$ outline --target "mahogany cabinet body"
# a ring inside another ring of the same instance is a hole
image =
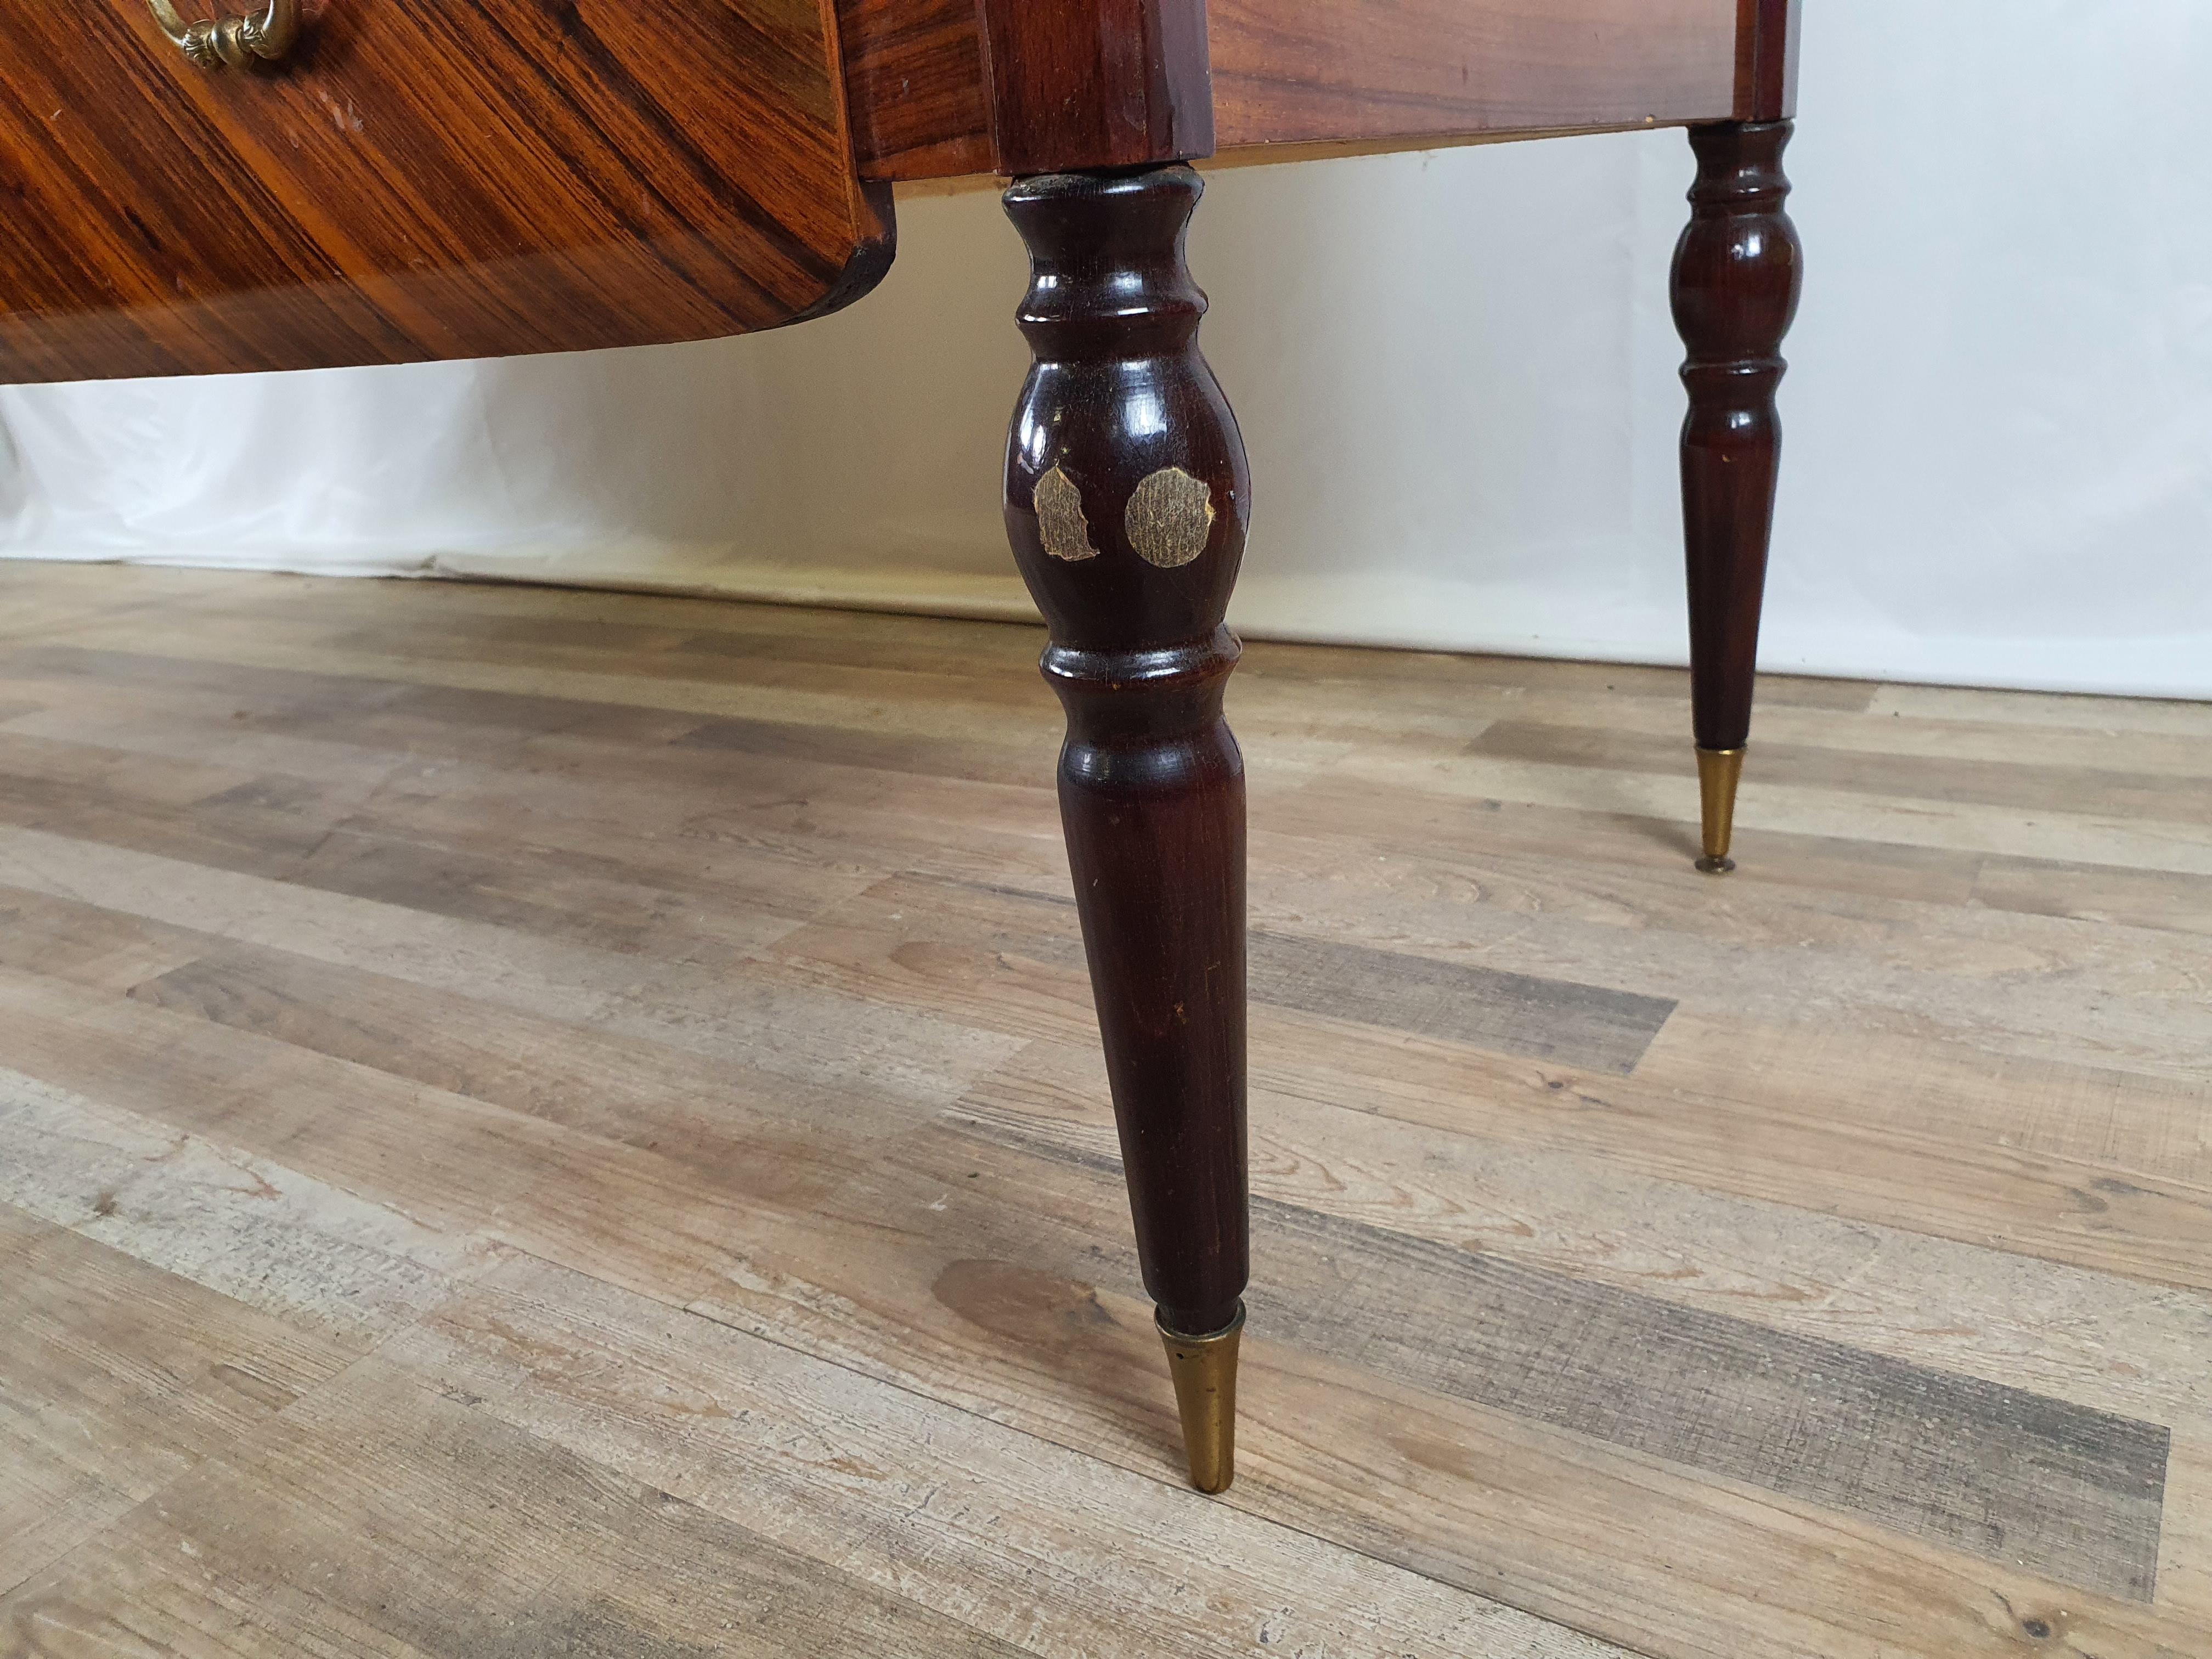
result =
[[[1324,146],[1402,147],[1487,137],[1784,117],[1791,112],[1790,0],[306,0],[301,43],[283,63],[212,70],[185,60],[141,0],[0,0],[0,382],[316,367],[630,345],[745,332],[822,314],[866,292],[890,262],[890,181],[1128,166]],[[179,0],[186,15],[216,15],[216,0]]]
[[[193,64],[162,33],[144,0],[0,0],[0,381],[302,368],[646,343],[746,332],[832,307],[872,286],[890,257],[889,201],[854,168],[836,28],[815,0],[307,0],[299,45],[281,62],[240,70]],[[185,15],[214,18],[218,0],[177,0]]]
[[[307,0],[303,43],[281,63],[212,69],[185,58],[141,0],[0,0],[0,381],[301,368],[629,345],[738,333],[816,317],[866,293],[890,263],[892,183],[981,173],[1015,177],[1006,201],[1033,264],[1019,319],[1036,357],[1009,441],[1005,505],[1016,557],[1052,629],[1043,667],[1068,714],[1059,789],[1143,1261],[1192,1435],[1193,1480],[1218,1491],[1231,1468],[1235,1345],[1246,1272],[1243,773],[1221,705],[1237,648],[1224,624],[1252,493],[1233,415],[1196,344],[1205,300],[1182,264],[1183,228],[1202,187],[1184,161],[1219,153],[1259,158],[1668,125],[1692,127],[1702,166],[1674,286],[1692,402],[1684,457],[1698,743],[1733,751],[1744,741],[1779,435],[1772,400],[1797,275],[1778,157],[1793,114],[1796,0]]]

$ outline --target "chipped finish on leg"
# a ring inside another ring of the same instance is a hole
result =
[[[1801,258],[1796,234],[1784,208],[1790,186],[1780,161],[1793,123],[1778,121],[1699,127],[1691,132],[1699,172],[1690,198],[1694,213],[1674,257],[1672,292],[1674,319],[1689,352],[1681,374],[1690,398],[1681,447],[1694,726],[1705,786],[1704,869],[1724,863],[1730,829],[1716,811],[1732,819],[1735,777],[1748,737],[1759,628],[1779,460],[1781,430],[1774,398],[1786,367],[1779,349],[1797,307]],[[1705,752],[1736,757],[1723,780],[1704,758]]]
[[[1042,546],[1049,556],[1072,563],[1097,557],[1098,550],[1092,544],[1079,489],[1057,465],[1036,480],[1032,495]]]
[[[1132,495],[1124,520],[1132,548],[1147,562],[1163,569],[1177,568],[1199,558],[1208,546],[1216,514],[1208,485],[1177,467],[1168,465],[1147,477]]]
[[[1059,791],[1146,1286],[1170,1338],[1222,1333],[1236,1320],[1246,1279],[1244,790],[1241,757],[1221,715],[1222,693],[1240,648],[1223,621],[1242,554],[1250,485],[1234,416],[1195,343],[1206,301],[1182,264],[1183,230],[1203,187],[1195,172],[1178,165],[1134,173],[1048,175],[1016,183],[1006,202],[1032,257],[1032,283],[1019,315],[1036,359],[1012,425],[1006,475],[1006,518],[1017,561],[1052,630],[1042,667],[1067,713]],[[1047,482],[1056,475],[1073,485],[1098,556],[1073,562],[1054,543],[1068,509]]]

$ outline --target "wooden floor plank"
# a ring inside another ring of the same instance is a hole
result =
[[[372,1361],[184,1477],[97,1540],[0,1599],[0,1628],[47,1652],[49,1637],[77,1638],[81,1649],[189,1655],[339,1652],[532,1659],[551,1654],[638,1655],[648,1659],[812,1653],[927,1652],[973,1659],[1006,1659],[1022,1651],[776,1546],[747,1528],[528,1436]]]
[[[1780,1337],[1762,1327],[1454,1251],[1291,1206],[1272,1206],[1255,1226],[1280,1286],[1256,1306],[1279,1340],[1440,1392],[1813,1502],[2063,1583],[2145,1603],[2153,1600],[2169,1437],[2166,1428],[1884,1358],[1843,1344]],[[1327,1261],[1358,1285],[1391,1283],[1388,1308],[1377,1310],[1363,1287],[1324,1297],[1319,1274],[1295,1271],[1299,1256]]]
[[[1968,1243],[1726,1194],[1687,1182],[1637,1176],[1617,1159],[1553,1146],[1518,1146],[1261,1088],[1253,1097],[1251,1136],[1255,1193],[1302,1210],[1699,1310],[2094,1406],[2120,1416],[2212,1431],[2212,1377],[2193,1364],[2212,1333],[2202,1295],[2040,1261],[1990,1239]],[[981,1081],[958,1109],[987,1131],[1082,1159],[1111,1158],[1117,1145],[1095,1051],[1038,1042]]]
[[[307,1389],[335,1375],[366,1349],[357,1340],[284,1322],[58,1224],[41,1224],[11,1203],[0,1210],[0,1595],[27,1579],[237,1437],[263,1427]]]
[[[1272,1265],[1272,1285],[1249,1298],[1261,1329],[1297,1346],[1401,1382],[1843,1510],[2053,1579],[2141,1602],[2153,1600],[2170,1432],[2166,1428],[1878,1357],[1847,1344],[1785,1336],[1756,1324],[1462,1250],[1261,1196],[1254,1214],[1255,1249]],[[1119,1160],[1093,1154],[1094,1166],[1118,1175]],[[1370,1287],[1384,1283],[1392,1290],[1379,1304]]]
[[[2177,880],[2164,872],[2121,870],[2059,861],[1994,858],[1984,860],[1973,894],[1977,902],[1996,908],[2131,928],[2172,929],[2197,935],[2212,934],[2212,884]]]
[[[2167,1659],[2212,1647],[2212,717],[2202,706],[1770,680],[1733,879],[1696,876],[1680,672],[1297,647],[1255,647],[1231,696],[1252,777],[1255,1257],[1240,1480],[1224,1502],[1189,1495],[1133,1257],[1049,776],[1058,726],[1030,629],[528,588],[0,566],[0,1288],[37,1351],[0,1362],[1,1650],[276,1654],[1455,1652],[1559,1659],[1975,1659],[2045,1651]]]
[[[1540,840],[1510,848],[1462,811],[1452,836],[1382,842],[1384,850],[1347,866],[1340,837],[1290,835],[1267,826],[1257,837],[1267,876],[1256,902],[1272,917],[1288,913],[1307,927],[1444,956],[1484,947],[1486,959],[1551,920],[1608,930],[1593,936],[1616,945],[1625,928],[1676,944],[1685,969],[1714,948],[1744,953],[1787,951],[1833,963],[1833,997],[1867,1002],[1863,972],[1869,966],[1931,969],[1968,985],[2033,988],[2050,980],[2114,996],[2184,999],[2197,995],[2204,947],[2199,939],[2112,917],[2100,921],[1996,908],[1977,898],[1985,860],[1946,871],[1948,892],[1899,894],[1771,879],[1765,869],[1719,890],[1686,867],[1677,872],[1640,870],[1626,860],[1607,866],[1543,849]],[[1727,982],[1708,969],[1704,981]]]
[[[1937,755],[1776,742],[1764,730],[1759,747],[1759,776],[1767,783],[1869,796],[2001,807],[2029,813],[2052,810],[2054,781],[2068,790],[2064,800],[2095,799],[2104,811],[2131,817],[2186,819],[2212,817],[2212,788],[2199,772],[2176,768],[2150,773],[2124,769],[2103,755],[2098,766],[2066,766],[2050,755],[1999,760],[1967,757],[1953,748]],[[1493,721],[1469,747],[1474,754],[1511,760],[1624,772],[1667,773],[1679,767],[1679,743],[1638,732],[1574,728],[1531,720]]]
[[[916,1174],[848,1170],[841,1188],[784,1194],[792,1206],[781,1225],[760,1206],[776,1200],[757,1193],[716,1200],[717,1176],[665,1167],[646,1184],[606,1182],[627,1168],[648,1176],[634,1161],[599,1155],[520,1212],[511,1206],[498,1224],[514,1241],[670,1297],[698,1291],[733,1316],[757,1322],[764,1307],[778,1310],[768,1328],[787,1342],[823,1346],[864,1366],[885,1366],[975,1405],[978,1362],[1006,1358],[953,1327],[915,1327],[905,1309],[957,1306],[971,1329],[1022,1337],[1014,1376],[994,1386],[1002,1411],[1049,1378],[1054,1393],[1078,1390],[1060,1409],[1080,1407],[1075,1423],[1107,1434],[1121,1455],[1170,1480],[1172,1433],[1134,1317],[1117,1350],[1103,1399],[1083,1397],[1101,1386],[1095,1358],[1047,1330],[1041,1346],[1032,1321],[1059,1301],[1063,1283],[1030,1265],[1007,1280],[960,1267],[959,1249],[988,1249],[990,1261],[1060,1264],[1063,1273],[1095,1270],[1085,1227],[1104,1229],[1121,1206],[1111,1173],[1085,1173],[1081,1206],[1064,1184],[1050,1188],[1052,1206],[1073,1215],[1048,1237],[1027,1222],[1009,1233],[1015,1214],[970,1196],[947,1206],[947,1182],[919,1158],[903,1160]],[[852,1346],[859,1297],[875,1303],[883,1334]],[[1141,1401],[1147,1433],[1133,1449],[1124,1438],[1121,1413]],[[818,1291],[802,1290],[787,1263],[818,1280],[828,1261],[842,1269]],[[945,1243],[918,1255],[912,1224],[924,1218]],[[1033,1164],[1028,1175],[994,1183],[1000,1203],[1010,1190],[1039,1191]],[[1425,1393],[1419,1415],[1433,1418],[1439,1398]],[[1048,1410],[1043,1423],[1066,1434],[1068,1424]],[[1402,1539],[1390,1547],[1400,1557],[1420,1558]],[[729,1299],[739,1284],[756,1287],[741,1304]],[[958,1153],[950,1142],[938,1161]]]
[[[1218,1506],[815,1359],[527,1261],[422,1328],[382,1357],[553,1441],[592,1449],[629,1474],[716,1512],[747,1519],[808,1556],[830,1559],[1036,1651],[1139,1655],[1279,1646],[1294,1652],[1479,1652],[1504,1656],[1593,1656],[1615,1650],[1228,1507]],[[937,1447],[944,1470],[919,1486],[912,1472],[916,1445]]]
[[[471,1235],[427,1226],[405,1213],[165,1121],[71,1092],[12,1070],[0,1069],[0,1200],[263,1311],[281,1315],[363,1348],[411,1322],[447,1294],[451,1283],[482,1270],[494,1253]]]
[[[0,830],[0,884],[64,899],[97,890],[105,908],[242,944],[283,949],[339,965],[360,966],[613,1032],[647,1035],[697,1052],[773,1061],[798,1079],[865,1082],[949,1099],[981,1067],[1012,1051],[1006,1039],[763,978],[751,985],[726,962],[717,971],[523,933],[498,923],[252,877],[33,830]],[[775,1031],[781,1041],[764,1044],[762,1032]]]

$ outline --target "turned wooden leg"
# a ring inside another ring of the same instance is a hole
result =
[[[1736,790],[1748,737],[1759,629],[1782,435],[1774,398],[1786,365],[1778,350],[1797,307],[1801,246],[1784,206],[1790,187],[1781,161],[1794,124],[1782,121],[1699,126],[1690,132],[1699,169],[1689,198],[1693,215],[1676,248],[1672,276],[1673,310],[1688,354],[1682,373],[1690,401],[1681,445],[1695,738],[1701,786],[1703,848],[1699,870],[1727,872]]]
[[[1017,181],[1005,203],[1030,252],[1033,278],[1018,317],[1036,360],[1013,421],[1006,461],[1005,508],[1015,556],[1051,630],[1042,666],[1067,715],[1058,787],[1145,1278],[1170,1361],[1194,1483],[1208,1492],[1226,1488],[1232,1474],[1237,1346],[1248,1267],[1245,1114],[1245,823],[1243,763],[1220,707],[1240,647],[1223,621],[1243,552],[1250,489],[1235,417],[1195,342],[1206,301],[1184,268],[1182,233],[1204,186],[1196,173],[1179,164],[1135,172],[1054,173]]]

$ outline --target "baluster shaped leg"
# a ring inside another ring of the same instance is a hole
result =
[[[1797,307],[1801,246],[1784,206],[1790,187],[1780,159],[1794,125],[1784,121],[1699,126],[1690,132],[1699,169],[1690,198],[1693,215],[1678,245],[1671,277],[1674,315],[1688,351],[1682,374],[1690,403],[1681,443],[1695,737],[1701,786],[1704,854],[1698,868],[1714,873],[1728,872],[1735,795],[1748,737],[1759,629],[1782,436],[1774,398],[1786,366],[1778,350]]]
[[[1231,1480],[1237,1359],[1248,1263],[1245,1121],[1245,823],[1243,762],[1220,710],[1239,647],[1223,621],[1243,552],[1250,493],[1245,459],[1233,415],[1195,340],[1206,301],[1182,263],[1183,231],[1204,186],[1194,171],[1179,164],[1137,172],[1048,173],[1014,183],[1005,203],[1030,252],[1033,277],[1018,319],[1036,358],[1012,424],[1006,461],[1005,508],[1015,556],[1051,630],[1042,667],[1066,712],[1058,787],[1145,1278],[1170,1358],[1194,1485],[1218,1492]]]

